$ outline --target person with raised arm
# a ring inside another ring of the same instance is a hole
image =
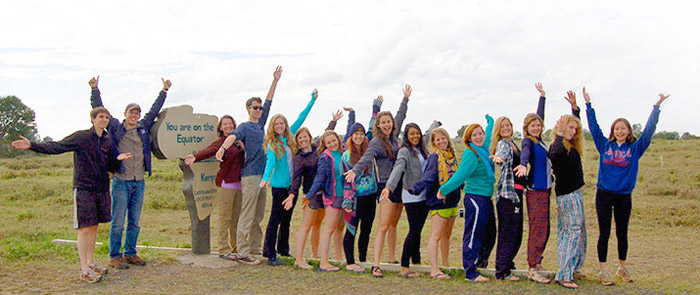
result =
[[[558,218],[557,252],[558,256],[558,270],[555,277],[556,282],[566,288],[575,289],[579,286],[574,281],[574,276],[584,264],[587,240],[586,238],[585,219],[582,188],[584,184],[582,165],[583,149],[583,134],[580,119],[575,115],[563,115],[558,121],[552,132],[554,140],[550,146],[548,154],[556,180],[555,184]],[[566,99],[570,102],[573,108],[577,109],[575,93],[568,90]]]
[[[285,210],[283,203],[289,196],[289,189],[292,180],[291,173],[293,169],[293,157],[299,149],[294,136],[303,123],[318,97],[318,89],[313,89],[311,99],[294,123],[290,126],[285,116],[281,114],[274,115],[271,119],[271,123],[268,127],[264,145],[267,149],[267,160],[260,187],[263,191],[267,183],[270,183],[273,198],[269,220],[267,226],[263,251],[263,256],[268,258],[267,264],[275,267],[284,264],[277,259],[277,253],[283,256],[290,257],[289,248],[289,229],[295,200],[289,210]]]
[[[633,279],[626,267],[628,244],[627,236],[632,204],[631,195],[635,187],[640,159],[650,144],[657,124],[660,112],[660,106],[669,96],[660,92],[658,101],[654,105],[645,127],[638,140],[637,139],[628,120],[624,118],[619,118],[613,121],[608,138],[604,136],[597,122],[595,111],[592,106],[589,95],[584,86],[583,93],[586,104],[586,111],[589,127],[596,149],[600,155],[595,206],[598,220],[599,234],[597,245],[598,260],[600,265],[600,282],[604,285],[610,285],[614,283],[611,272],[606,268],[608,244],[612,219],[613,215],[615,219],[615,226],[618,245],[618,257],[619,265],[616,275],[626,282],[632,282]]]
[[[307,194],[312,185],[314,179],[316,175],[319,156],[317,151],[318,147],[318,142],[312,142],[312,137],[308,128],[302,126],[295,135],[295,139],[298,146],[298,150],[293,162],[293,177],[288,196],[282,203],[285,210],[291,210],[295,204],[298,195],[300,195],[300,187],[303,183],[303,189],[301,193]],[[304,248],[309,231],[311,231],[311,249],[313,258],[318,258],[318,250],[320,235],[320,228],[325,215],[325,210],[323,206],[321,193],[309,198],[301,197],[303,205],[303,215],[301,227],[297,233],[295,248],[295,266],[308,270],[312,268],[304,259]],[[338,121],[342,116],[342,112],[339,111],[333,114],[332,120],[326,128],[326,130],[334,130]]]
[[[346,270],[355,273],[364,273],[366,270],[355,263],[354,248],[355,237],[359,231],[358,247],[359,261],[364,262],[366,261],[370,235],[376,211],[376,200],[379,192],[378,191],[375,165],[372,164],[356,176],[354,181],[355,193],[350,206],[353,210],[347,213],[348,217],[345,223],[346,231],[343,240],[343,247],[345,252],[346,262]],[[351,108],[345,108],[349,111],[348,130],[345,136],[345,143],[346,149],[342,155],[342,160],[344,167],[353,168],[355,164],[359,161],[367,150],[369,145],[369,137],[370,132],[365,130],[364,126],[360,123],[355,122],[355,111]],[[373,124],[377,114],[380,110],[381,104],[383,101],[383,96],[378,96],[373,102],[370,124]]]
[[[112,181],[112,218],[109,238],[110,266],[119,269],[129,268],[129,264],[141,266],[146,265],[146,261],[137,255],[136,247],[140,229],[140,218],[143,206],[145,187],[145,173],[151,174],[151,129],[164,103],[168,91],[172,85],[171,81],[161,78],[163,86],[158,96],[145,116],[141,119],[141,107],[134,102],[127,105],[124,113],[125,119],[121,122],[112,116],[106,129],[110,133],[114,147],[121,152],[128,152],[132,154],[131,158],[122,162]],[[89,84],[92,90],[91,95],[91,104],[93,108],[103,106],[100,90],[98,88],[99,76],[90,79]],[[125,221],[127,222],[126,231],[126,236],[123,243],[124,253],[121,252]]]
[[[91,109],[90,116],[93,125],[90,129],[77,131],[60,141],[32,142],[23,137],[11,143],[11,147],[22,150],[31,150],[38,153],[49,154],[59,154],[67,152],[73,152],[74,160],[73,187],[74,216],[73,221],[73,228],[78,230],[77,242],[80,264],[80,279],[89,283],[96,283],[109,271],[102,267],[94,260],[94,253],[98,224],[112,221],[110,208],[111,204],[109,191],[110,179],[109,173],[118,171],[120,162],[131,159],[132,154],[128,153],[117,154],[117,150],[112,143],[112,139],[106,129],[110,121],[109,111],[102,106]]]
[[[411,85],[406,85],[402,92],[404,96],[395,120],[393,115],[387,111],[378,113],[373,125],[373,137],[370,142],[367,150],[351,170],[345,173],[346,180],[351,183],[355,180],[356,176],[367,169],[371,165],[376,163],[378,179],[378,191],[384,189],[394,164],[398,149],[397,135],[406,116],[407,106],[412,90]],[[396,236],[396,226],[399,220],[403,206],[401,202],[401,191],[397,190],[388,197],[380,198],[380,218],[378,231],[375,237],[374,258],[374,263],[371,274],[375,277],[383,277],[379,264],[385,239],[388,240],[389,263],[397,263],[395,256]]]
[[[328,130],[322,135],[319,150],[321,152],[318,163],[317,174],[309,191],[306,195],[307,199],[316,196],[317,192],[322,192],[322,196],[323,204],[326,208],[323,230],[321,234],[320,245],[321,257],[319,267],[319,271],[326,272],[336,272],[341,269],[329,263],[329,251],[330,241],[333,234],[340,234],[337,230],[339,224],[343,224],[343,210],[347,213],[352,211],[350,205],[354,196],[354,189],[351,183],[345,181],[343,174],[348,167],[344,166],[341,159],[341,140],[339,135],[333,131]]]
[[[412,271],[410,267],[411,260],[415,264],[421,264],[420,248],[421,233],[429,212],[425,200],[425,195],[421,193],[417,194],[413,194],[408,191],[415,183],[421,179],[428,155],[425,143],[432,129],[439,127],[439,121],[434,121],[424,135],[418,125],[414,123],[408,123],[404,129],[402,145],[398,152],[396,160],[386,185],[381,193],[385,199],[396,190],[400,190],[402,199],[409,224],[409,231],[405,238],[401,258],[401,268],[400,275],[406,278],[420,277],[420,273]]]
[[[218,171],[215,180],[217,191],[216,199],[218,214],[217,226],[218,246],[218,253],[220,258],[233,261],[237,260],[237,256],[233,253],[237,252],[236,245],[236,235],[238,220],[240,215],[242,194],[240,178],[240,174],[244,159],[245,153],[242,147],[242,143],[239,142],[226,150],[223,162],[220,162]],[[187,155],[184,159],[185,165],[191,165],[196,162],[204,160],[214,156],[217,151],[226,139],[236,127],[236,121],[229,115],[223,115],[220,119],[217,126],[217,131],[219,138],[210,145],[196,153]]]
[[[262,222],[264,215],[266,196],[266,190],[259,187],[265,167],[264,135],[264,129],[277,85],[283,70],[281,66],[277,66],[273,74],[273,80],[266,97],[264,104],[259,97],[252,97],[247,100],[245,105],[249,115],[249,120],[242,123],[226,138],[216,154],[216,159],[221,162],[226,152],[237,140],[243,142],[245,153],[245,160],[241,173],[242,203],[236,237],[236,244],[239,255],[237,261],[244,264],[253,265],[261,263],[251,254],[262,254]]]
[[[476,282],[486,282],[490,280],[478,272],[476,264],[481,254],[483,241],[486,236],[486,229],[488,221],[494,213],[493,204],[491,200],[493,193],[495,180],[494,165],[489,156],[488,148],[491,140],[493,125],[493,118],[486,114],[487,126],[485,130],[478,124],[470,124],[465,130],[462,138],[466,148],[458,169],[447,182],[440,187],[437,197],[441,199],[453,192],[466,182],[464,189],[465,224],[464,228],[462,257],[466,280]]]
[[[500,166],[500,176],[497,183],[497,201],[496,205],[498,218],[498,240],[496,256],[496,279],[502,279],[510,281],[520,281],[519,277],[512,275],[511,270],[516,269],[514,259],[522,243],[523,225],[523,194],[527,180],[523,177],[515,177],[512,167],[517,167],[520,163],[520,150],[513,140],[513,125],[508,117],[503,116],[496,119],[490,149],[493,161]]]

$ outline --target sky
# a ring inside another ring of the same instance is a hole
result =
[[[696,31],[700,24],[700,5],[685,1],[420,1],[14,1],[0,0],[0,96],[15,95],[35,111],[39,135],[58,140],[79,129],[89,129],[90,91],[88,79],[99,74],[103,103],[121,121],[126,104],[136,101],[146,113],[162,88],[161,76],[173,82],[164,106],[192,105],[196,113],[233,116],[239,123],[248,119],[243,102],[251,96],[265,97],[276,65],[284,67],[270,114],[282,113],[292,122],[306,104],[314,87],[319,89],[319,98],[304,125],[319,136],[334,111],[346,106],[356,109],[358,121],[366,125],[370,115],[372,99],[381,94],[385,99],[383,110],[397,111],[405,83],[413,87],[406,120],[426,127],[434,120],[440,120],[452,137],[463,124],[485,123],[484,114],[510,117],[518,131],[526,114],[535,111],[539,94],[533,84],[541,81],[547,93],[545,128],[554,127],[557,117],[570,111],[564,96],[568,89],[577,92],[580,107],[585,108],[581,88],[586,86],[605,134],[615,118],[622,117],[644,125],[660,92],[672,94],[662,106],[657,131],[690,132],[700,136],[700,123],[695,120],[700,104],[694,96],[700,76],[700,41]],[[344,134],[346,115],[336,128]]]

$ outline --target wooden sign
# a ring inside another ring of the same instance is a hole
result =
[[[179,167],[183,172],[183,178],[184,182],[182,190],[186,199],[186,205],[190,214],[192,229],[192,249],[195,254],[208,254],[210,250],[210,226],[209,217],[214,208],[217,190],[215,179],[220,164],[212,158],[185,166],[183,158],[187,155],[205,148],[218,139],[216,128],[218,121],[216,116],[204,114],[194,114],[191,106],[185,105],[163,109],[151,129],[152,146],[153,154],[160,159],[171,159],[176,158],[180,159]]]

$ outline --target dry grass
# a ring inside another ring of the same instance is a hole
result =
[[[288,267],[235,267],[236,275],[231,275],[230,270],[208,270],[182,266],[172,261],[175,254],[149,250],[140,253],[153,264],[132,274],[124,271],[96,287],[79,284],[76,277],[77,253],[71,246],[51,244],[53,238],[74,239],[77,233],[71,229],[71,199],[72,155],[55,156],[33,156],[16,159],[0,159],[0,292],[67,292],[76,288],[83,293],[101,292],[114,293],[130,288],[135,291],[191,293],[201,287],[216,293],[235,291],[250,293],[283,290],[293,293],[315,290],[320,287],[340,291],[349,288],[361,292],[394,291],[410,293],[439,290],[446,293],[463,292],[465,285],[460,281],[444,282],[422,279],[409,282],[393,276],[385,280],[372,280],[366,276],[351,276],[343,274],[319,274],[294,270]],[[636,283],[604,289],[593,281],[584,281],[583,287],[591,292],[640,293],[696,293],[700,291],[695,282],[700,280],[695,263],[700,255],[700,174],[694,167],[700,167],[700,141],[670,141],[656,140],[642,159],[637,187],[633,195],[633,209],[630,224],[630,247],[628,263],[636,279]],[[145,204],[141,224],[140,244],[174,247],[190,247],[189,217],[184,205],[184,198],[180,190],[182,174],[173,160],[154,160],[154,176],[147,180]],[[584,170],[587,184],[584,188],[588,235],[587,260],[583,270],[592,280],[598,272],[596,249],[598,233],[594,202],[598,155],[589,141],[585,147]],[[554,293],[562,290],[554,286],[537,286],[531,283],[507,284],[498,282],[469,288],[475,291],[491,291],[507,293]],[[552,197],[552,233],[545,254],[544,267],[556,270],[556,204]],[[458,220],[453,231],[450,265],[460,267],[463,220]],[[396,257],[400,257],[400,248],[408,226],[402,216]],[[516,260],[516,267],[527,267],[525,241]],[[608,259],[614,265],[617,255],[615,235],[611,238]],[[108,248],[105,244],[97,249],[97,259],[106,264]],[[101,225],[97,241],[108,242],[108,225]],[[301,221],[301,215],[297,211],[292,222],[292,236]],[[430,227],[427,223],[422,237],[426,246]],[[422,248],[422,256],[427,263],[427,250]],[[288,284],[283,284],[282,277],[289,277]],[[494,251],[489,264],[494,265]]]

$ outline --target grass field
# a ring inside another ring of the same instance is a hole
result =
[[[237,266],[226,269],[206,269],[180,265],[175,259],[178,253],[144,249],[140,254],[150,262],[147,267],[110,273],[102,284],[86,285],[77,280],[78,256],[73,246],[53,244],[52,239],[75,239],[77,233],[72,228],[72,154],[55,156],[34,156],[12,159],[0,159],[0,293],[66,293],[70,292],[93,293],[122,293],[126,292],[148,293],[268,293],[277,291],[291,293],[348,291],[371,293],[388,292],[413,293],[463,293],[467,291],[505,293],[559,293],[564,290],[555,285],[539,285],[529,282],[512,283],[496,282],[480,285],[468,284],[461,280],[445,282],[423,278],[409,281],[393,275],[379,281],[367,275],[327,274],[297,270],[288,266],[274,268],[266,266]],[[700,172],[695,168],[700,166],[700,140],[674,141],[655,140],[642,159],[637,187],[633,195],[628,264],[636,282],[603,288],[595,280],[598,270],[596,247],[598,232],[594,203],[598,156],[590,142],[585,146],[584,165],[586,185],[584,191],[587,218],[588,252],[583,270],[589,277],[580,284],[584,293],[700,293],[698,264],[700,253]],[[189,247],[191,243],[188,215],[181,190],[182,176],[175,160],[154,160],[153,176],[147,181],[139,244],[172,247]],[[552,198],[552,233],[545,253],[544,266],[551,270],[556,270],[556,204]],[[464,221],[458,218],[453,232],[450,261],[452,266],[461,266],[461,238]],[[103,264],[108,263],[108,224],[100,225],[97,240],[106,244],[96,249],[96,258]],[[616,266],[616,241],[613,233],[608,256],[609,264]],[[527,268],[525,242],[516,259],[516,267]],[[422,255],[427,264],[426,246],[430,227],[427,223],[423,233]],[[400,248],[408,226],[403,216],[398,241]],[[302,220],[297,207],[292,226],[292,236]],[[490,266],[494,266],[495,250],[490,259]]]

